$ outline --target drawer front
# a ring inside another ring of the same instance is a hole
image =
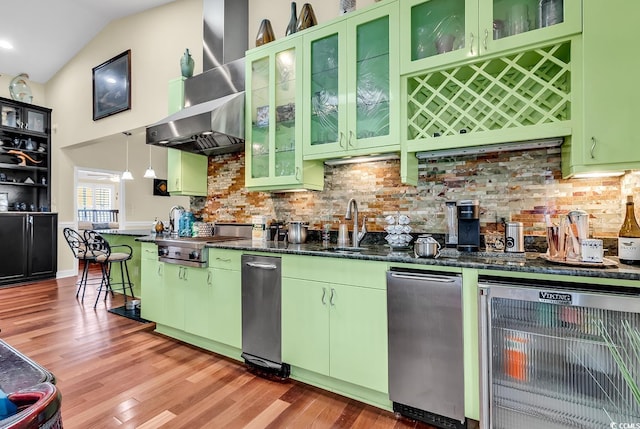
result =
[[[380,289],[386,289],[386,277],[387,263],[382,262],[337,258],[290,255],[283,255],[282,268],[282,276],[285,277],[356,286]]]
[[[141,245],[141,259],[146,260],[157,260],[158,258],[158,249],[156,244],[152,243],[142,242]]]
[[[209,268],[215,268],[240,271],[241,266],[241,258],[242,252],[237,250],[219,249],[213,248],[209,248]]]

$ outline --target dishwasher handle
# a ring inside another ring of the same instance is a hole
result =
[[[274,270],[278,267],[274,264],[270,264],[251,262],[247,262],[246,265],[252,268],[255,268],[269,270]]]
[[[445,283],[454,283],[458,281],[458,276],[438,276],[427,274],[414,273],[404,272],[392,272],[388,274],[393,278],[398,279],[415,280],[436,282]]]

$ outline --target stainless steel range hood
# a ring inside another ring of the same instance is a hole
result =
[[[203,5],[203,73],[185,80],[185,108],[146,128],[146,143],[208,155],[214,155],[244,150],[244,111],[245,67],[244,54],[248,46],[247,24],[248,12],[248,0],[204,0]]]

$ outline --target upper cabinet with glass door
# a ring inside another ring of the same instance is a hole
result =
[[[398,2],[389,2],[351,13],[334,23],[312,30],[304,35],[305,58],[304,73],[305,112],[304,117],[304,159],[322,159],[364,155],[381,152],[399,151],[399,57]]]
[[[246,100],[246,164],[245,177],[246,187],[252,190],[265,190],[322,189],[324,182],[324,168],[321,162],[302,162],[302,121],[299,114],[303,92],[300,77],[302,49],[302,37],[291,36],[281,41],[273,42],[248,52],[246,58],[247,69],[246,78],[247,95]]]
[[[581,32],[582,24],[582,6],[580,0],[402,0],[401,5],[401,25],[402,39],[401,62],[402,74],[433,68],[472,58],[481,55],[490,55],[537,44],[565,36]]]

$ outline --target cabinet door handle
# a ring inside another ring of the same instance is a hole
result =
[[[298,167],[296,167],[295,172],[295,179],[296,181],[300,181],[301,180],[299,176],[300,170],[300,168]]]
[[[33,225],[33,216],[29,215],[28,214],[27,219],[28,223],[31,225]]]
[[[339,145],[341,148],[345,148],[345,146],[343,144],[344,133],[341,130],[339,138]]]
[[[352,143],[352,137],[354,137],[354,134],[352,130],[349,131],[349,136],[348,141],[347,143],[348,147],[354,147],[354,145]]]
[[[187,275],[188,273],[188,269],[185,267],[183,270],[183,280],[185,280],[186,282],[188,275]]]
[[[215,259],[218,261],[225,262],[231,262],[231,259],[216,257]]]
[[[488,29],[485,29],[484,36],[483,47],[486,52],[487,50],[487,46],[489,34]]]
[[[212,275],[211,271],[208,271],[207,282],[208,286],[211,286],[212,284]]]
[[[474,51],[473,46],[475,41],[475,37],[473,32],[471,32],[470,35],[470,54],[473,55],[474,55]]]
[[[160,265],[158,265],[157,275],[160,276],[162,276],[162,266]]]
[[[331,306],[333,306],[335,305],[334,301],[335,293],[335,289],[333,288],[331,288],[331,292],[329,301]]]
[[[322,296],[321,301],[323,305],[326,305],[326,299],[325,301],[326,293],[326,288],[324,287],[322,287]]]
[[[597,143],[597,142],[596,138],[592,136],[591,138],[592,144],[590,149],[590,153],[591,159],[595,159],[595,150]]]
[[[176,179],[175,182],[175,188],[178,189],[179,189],[179,179]]]

